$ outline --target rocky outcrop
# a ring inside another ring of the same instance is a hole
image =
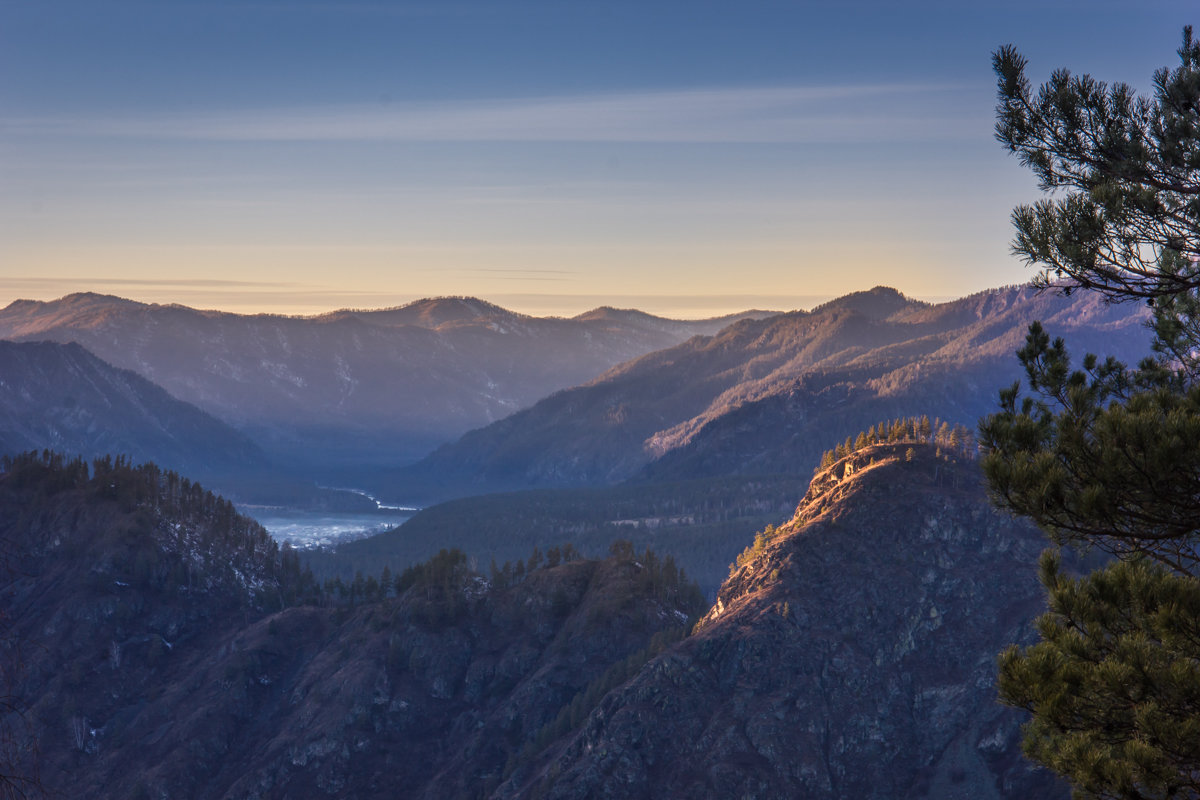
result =
[[[1007,643],[1029,640],[1032,621],[1045,604],[1035,571],[1044,538],[1029,526],[989,508],[973,462],[953,463],[926,444],[869,446],[818,475],[791,522],[760,537],[732,574],[696,633],[647,665],[636,677],[609,695],[576,734],[546,752],[540,764],[512,777],[497,794],[504,797],[597,798],[848,798],[1059,798],[1068,794],[1049,774],[1033,770],[1019,755],[1019,715],[996,704],[995,656]]]
[[[0,608],[12,623],[6,652],[26,655],[16,676],[40,745],[44,783],[57,793],[91,797],[300,798],[796,798],[1065,798],[1065,788],[1020,758],[1019,715],[996,704],[995,654],[1010,642],[1027,642],[1044,598],[1035,576],[1042,535],[988,506],[974,462],[956,461],[927,443],[866,446],[817,474],[791,522],[767,530],[747,549],[690,637],[675,641],[702,604],[668,561],[618,545],[608,561],[571,560],[531,570],[501,569],[489,579],[469,568],[465,555],[446,552],[392,583],[393,592],[369,589],[350,601],[306,583],[295,562],[269,545],[260,529],[194,488],[117,464],[141,484],[81,474],[78,465],[0,474],[0,532],[15,556]]]

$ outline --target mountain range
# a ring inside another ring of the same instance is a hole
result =
[[[0,451],[11,453],[0,468],[0,667],[17,700],[5,718],[0,756],[56,793],[100,797],[726,798],[1066,798],[1067,788],[1020,757],[1020,715],[995,704],[995,656],[1006,644],[1030,642],[1045,601],[1035,573],[1044,538],[1033,526],[990,508],[965,426],[994,407],[999,389],[1021,377],[1014,354],[1034,318],[1074,349],[1137,360],[1148,342],[1143,309],[1010,287],[932,306],[880,286],[807,311],[684,324],[604,308],[572,320],[534,320],[465,297],[312,318],[242,317],[84,295],[0,311],[10,341],[0,341]],[[398,499],[443,499],[397,530],[300,558],[193,478],[243,475],[237,486],[299,471],[289,448],[308,449],[306,465],[359,459],[365,488]],[[400,469],[394,468],[422,413],[432,442],[434,409],[384,409],[386,392],[432,392],[444,405],[440,431],[463,427],[501,375],[531,383],[599,338],[606,353],[671,340],[550,393]],[[172,392],[83,348],[108,349],[173,384]],[[342,363],[358,387],[333,404]],[[221,414],[179,398],[188,391],[207,398]]]
[[[701,322],[670,321],[633,311],[598,309],[571,319],[526,317],[471,298],[441,298],[378,311],[340,311],[317,317],[242,316],[83,294],[51,302],[18,301],[0,311],[0,338],[78,342],[117,368],[129,369],[237,431],[206,435],[210,461],[244,462],[248,446],[261,452],[259,474],[366,488],[396,502],[424,505],[448,498],[533,488],[609,486],[623,482],[661,483],[727,476],[807,475],[821,453],[839,439],[878,421],[919,411],[969,426],[994,407],[999,389],[1022,376],[1014,357],[1029,322],[1037,318],[1081,353],[1093,350],[1135,362],[1147,348],[1144,310],[1106,303],[1086,294],[1067,298],[1012,286],[933,306],[881,287],[843,297],[807,312],[754,312]],[[30,414],[39,410],[15,401],[7,416],[9,449],[49,446],[89,454],[98,452],[82,427],[64,428],[53,404],[43,410],[52,418],[36,424]],[[181,462],[178,451],[123,445],[130,453],[205,477],[218,475],[201,462]],[[130,406],[123,419],[105,422],[106,431],[167,429]],[[69,396],[88,405],[87,390]],[[423,461],[403,466],[440,443]],[[449,442],[468,427],[496,419]]]
[[[530,488],[609,485],[625,481],[671,481],[724,475],[809,474],[823,450],[881,420],[922,412],[973,428],[977,419],[995,408],[999,390],[1024,377],[1014,356],[1031,321],[1040,319],[1052,335],[1062,335],[1080,356],[1087,350],[1135,362],[1149,351],[1144,308],[1109,304],[1086,292],[1067,297],[1020,287],[993,290],[939,305],[912,300],[891,289],[880,287],[834,300],[812,310],[738,321],[723,330],[633,359],[582,385],[554,393],[531,406],[443,446],[412,466],[377,474],[375,491],[422,503],[451,497]]]
[[[712,320],[673,321],[634,311],[600,308],[571,319],[528,317],[473,298],[436,298],[389,309],[369,311],[344,310],[313,317],[242,315],[170,305],[147,304],[104,295],[76,293],[52,302],[17,300],[0,311],[0,339],[77,342],[108,363],[135,372],[250,436],[278,464],[328,475],[341,466],[362,469],[408,462],[468,430],[505,416],[556,390],[585,381],[624,361],[720,329],[737,319],[767,315],[756,311]]]

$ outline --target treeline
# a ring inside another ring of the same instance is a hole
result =
[[[135,465],[125,456],[106,456],[89,461],[46,450],[0,457],[0,470],[9,489],[28,497],[21,505],[57,504],[56,495],[74,491],[81,500],[111,503],[125,519],[68,546],[104,548],[123,583],[161,590],[193,591],[219,583],[239,583],[256,603],[266,608],[319,602],[321,590],[311,572],[302,566],[298,554],[288,545],[280,547],[258,522],[237,512],[232,503],[173,471],[163,469],[151,462]]]
[[[878,423],[824,452],[819,465],[814,473],[814,480],[841,460],[873,446],[886,445],[920,444],[933,447],[938,458],[976,458],[978,450],[974,436],[966,426],[959,424],[952,425],[935,417],[932,421],[927,414],[895,419]],[[729,577],[733,576],[738,569],[762,553],[768,544],[786,531],[786,527],[769,524],[756,534],[753,543],[744,549],[729,566]],[[914,452],[911,448],[907,455],[911,461]]]
[[[927,415],[895,419],[878,423],[859,433],[856,437],[852,436],[832,449],[824,452],[817,471],[824,471],[843,458],[872,445],[914,443],[931,444],[936,447],[939,456],[945,454],[973,458],[977,456],[977,447],[973,434],[966,426],[959,424],[954,425],[936,418],[931,421]]]
[[[327,579],[323,585],[327,603],[353,606],[400,596],[410,590],[415,590],[430,599],[460,595],[470,581],[485,578],[479,571],[471,567],[467,554],[459,548],[444,548],[428,560],[410,566],[395,574],[385,565],[378,576],[373,575],[365,576],[360,569],[352,581],[344,581],[339,577]],[[529,574],[540,568],[548,568],[584,558],[568,543],[560,547],[549,548],[544,555],[535,545],[527,560],[507,561],[500,567],[492,559],[487,582],[488,586],[503,589],[519,583]]]
[[[735,560],[729,566],[729,576],[733,577],[737,570],[763,552],[768,544],[780,536],[786,531],[786,527],[769,524],[761,531],[756,534],[754,542],[739,554]]]
[[[561,546],[548,548],[544,553],[535,545],[527,558],[497,564],[493,558],[486,575],[473,567],[466,553],[456,548],[443,549],[428,560],[408,567],[396,575],[385,565],[379,575],[364,576],[360,570],[349,583],[337,577],[324,581],[322,602],[327,605],[352,606],[377,602],[407,594],[413,600],[426,606],[418,615],[431,623],[450,622],[465,610],[471,595],[481,595],[487,591],[508,589],[521,583],[535,572],[586,559],[569,541]],[[640,595],[680,609],[689,615],[701,613],[707,605],[704,593],[670,555],[661,557],[647,546],[640,554],[630,540],[616,540],[610,547],[610,558],[637,562],[639,567],[634,586]]]

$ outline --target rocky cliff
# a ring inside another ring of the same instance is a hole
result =
[[[850,798],[1062,798],[1067,791],[1046,773],[1033,770],[1019,755],[1019,715],[996,704],[995,654],[1008,642],[1029,640],[1032,619],[1044,608],[1035,563],[1045,541],[1037,531],[988,507],[973,462],[954,463],[927,444],[869,446],[818,474],[791,522],[763,534],[744,554],[695,634],[645,666],[633,679],[607,696],[578,732],[544,752],[541,762],[511,777],[498,796],[569,798]]]

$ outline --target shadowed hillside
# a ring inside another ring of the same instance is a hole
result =
[[[49,342],[16,343],[0,341],[0,454],[45,449],[65,451],[91,458],[111,453],[124,454],[136,462],[151,460],[171,468],[207,479],[264,470],[267,466],[266,456],[247,437],[189,403],[183,402],[131,371],[114,368],[76,344],[62,345]]]
[[[667,559],[626,548],[603,562],[557,556],[495,583],[471,569],[463,553],[446,551],[385,583],[372,574],[369,595],[322,591],[291,552],[277,547],[257,524],[234,513],[231,505],[177,475],[109,460],[90,465],[57,457],[25,456],[6,462],[0,476],[0,539],[6,544],[0,614],[10,622],[2,671],[26,706],[24,715],[38,743],[17,770],[32,775],[35,758],[50,796],[102,798],[157,797],[475,797],[501,782],[520,760],[523,748],[575,703],[576,713],[589,712],[605,690],[682,635],[704,608],[702,596]]]

